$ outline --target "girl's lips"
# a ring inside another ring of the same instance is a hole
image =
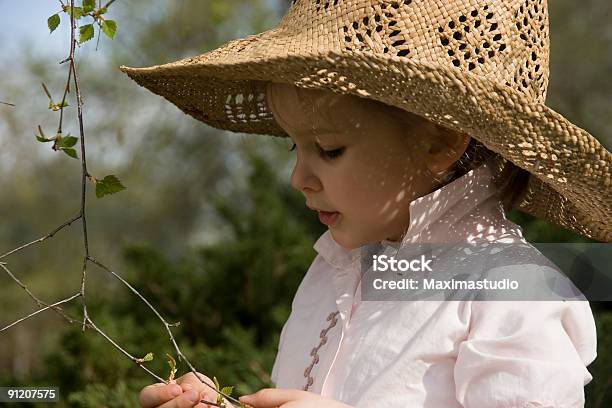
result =
[[[340,214],[339,212],[318,211],[319,218],[320,222],[326,225],[331,226],[336,222]]]

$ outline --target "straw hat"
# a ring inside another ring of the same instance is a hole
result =
[[[275,120],[266,102],[265,87],[269,81],[290,83],[303,88],[322,89],[369,98],[410,111],[448,128],[468,133],[488,148],[531,174],[526,192],[516,206],[522,211],[548,220],[593,239],[612,242],[611,154],[592,136],[544,104],[549,79],[549,34],[547,0],[396,0],[293,0],[291,7],[277,26],[262,33],[229,42],[205,54],[147,68],[120,68],[139,84],[169,100],[186,113],[214,127],[238,132],[287,136]]]

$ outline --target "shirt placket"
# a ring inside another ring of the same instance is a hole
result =
[[[354,270],[359,266],[358,262],[353,262],[348,268],[348,272],[343,279],[334,279],[333,284],[336,295],[337,312],[340,323],[339,330],[333,332],[333,340],[330,346],[335,345],[334,352],[327,353],[328,359],[321,367],[322,371],[319,372],[318,377],[322,380],[320,391],[321,395],[325,395],[330,385],[333,386],[329,381],[335,363],[338,357],[350,323],[355,297],[355,279],[358,279],[358,271]]]
[[[334,362],[338,354],[350,316],[352,307],[353,293],[348,289],[352,287],[352,279],[355,279],[354,270],[355,264],[354,259],[350,262],[346,262],[340,270],[332,276],[332,287],[335,295],[336,309],[327,315],[326,324],[319,335],[319,344],[312,349],[310,354],[311,358],[311,362],[304,370],[305,383],[303,390],[317,391],[322,392]],[[315,381],[319,381],[320,387],[315,384]],[[339,329],[335,327],[341,322]],[[323,347],[328,348],[323,351]]]
[[[311,374],[313,367],[319,362],[320,358],[318,353],[321,348],[326,344],[328,340],[327,333],[334,327],[335,327],[338,321],[338,317],[339,311],[331,312],[326,319],[329,323],[328,327],[324,329],[320,332],[320,341],[318,345],[312,349],[310,355],[313,358],[310,364],[304,371],[304,376],[306,379],[306,384],[303,388],[303,390],[308,391],[309,387],[314,383],[314,378]]]

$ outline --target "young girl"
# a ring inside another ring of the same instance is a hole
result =
[[[296,0],[277,28],[227,44],[201,56],[151,68],[121,68],[140,84],[170,100],[187,113],[208,124],[225,129],[290,137],[298,153],[291,183],[329,229],[314,245],[318,254],[301,283],[282,333],[272,375],[276,388],[262,390],[240,401],[259,407],[583,407],[583,387],[592,379],[586,367],[596,358],[596,331],[588,302],[422,301],[387,302],[362,300],[361,282],[372,268],[370,255],[391,253],[423,243],[525,243],[520,228],[506,219],[505,210],[514,206],[595,239],[611,241],[610,154],[593,137],[544,105],[548,75],[548,29],[546,1],[464,1]],[[215,401],[215,395],[190,373],[173,384],[146,386],[139,395],[142,407],[206,406],[198,400]],[[526,267],[536,272],[549,267],[531,246],[534,262],[493,258],[486,273],[502,274]]]

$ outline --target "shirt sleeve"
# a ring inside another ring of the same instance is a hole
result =
[[[471,305],[470,327],[467,339],[460,343],[454,373],[457,400],[466,408],[493,408],[498,407],[511,408],[582,408],[584,404],[584,387],[592,378],[586,367],[596,358],[596,332],[594,319],[588,301],[474,301]]]

